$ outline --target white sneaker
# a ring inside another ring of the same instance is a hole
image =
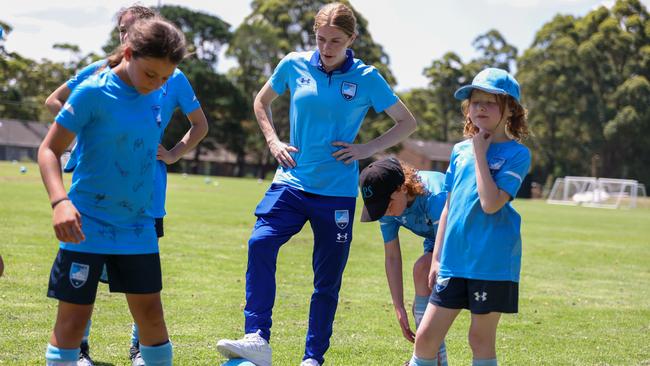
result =
[[[301,366],[320,366],[320,363],[315,360],[316,359],[310,358],[309,359],[303,360],[300,365]]]
[[[235,358],[243,358],[252,362],[258,366],[271,366],[271,358],[272,360],[271,347],[267,341],[257,333],[250,333],[245,335],[243,339],[237,340],[231,340],[223,339],[218,341],[217,346],[217,350],[224,356],[230,359]]]

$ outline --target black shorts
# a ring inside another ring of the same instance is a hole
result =
[[[135,294],[147,294],[160,292],[162,288],[162,278],[159,254],[112,255],[76,252],[60,249],[54,262],[51,270],[47,296],[66,302],[82,305],[94,304],[98,282],[104,265],[106,265],[109,280],[109,292],[115,292]]]
[[[155,228],[158,239],[164,236],[163,218],[162,217],[160,218],[155,218]]]
[[[468,309],[474,314],[486,314],[491,312],[510,313],[518,313],[518,283],[510,281],[497,281],[481,280],[461,278],[444,278],[439,276],[434,289],[430,297],[429,302],[435,305],[446,308],[455,309]]]

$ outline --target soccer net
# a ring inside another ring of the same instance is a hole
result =
[[[584,177],[569,176],[562,178],[557,178],[554,183],[546,202],[553,204],[580,205],[591,207],[606,208],[614,209],[619,207],[630,208],[636,208],[637,197],[645,197],[646,193],[645,186],[635,180],[606,178]]]

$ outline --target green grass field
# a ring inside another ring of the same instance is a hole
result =
[[[501,365],[650,365],[650,207],[628,210],[609,210],[549,205],[541,201],[514,201],[523,218],[524,251],[518,315],[503,316],[498,334],[498,355]],[[269,183],[252,180],[212,177],[208,184],[202,177],[169,175],[166,236],[160,242],[164,281],[163,300],[177,365],[217,365],[223,360],[216,352],[217,339],[242,336],[247,239],[254,222],[253,210]],[[0,279],[0,365],[43,365],[45,348],[55,317],[57,302],[45,296],[50,268],[58,247],[51,226],[51,212],[36,164],[26,164],[27,174],[19,174],[19,165],[0,161],[0,252],[6,264],[5,273]],[[412,345],[403,339],[394,315],[384,273],[382,241],[377,224],[355,223],[351,253],[345,274],[330,350],[326,355],[327,365],[400,365],[411,356]],[[278,284],[272,340],[274,365],[299,365],[303,351],[309,299],[312,290],[311,233],[308,226],[281,249],[277,274]],[[126,365],[131,320],[123,295],[109,293],[105,285],[99,285],[91,335],[91,353],[98,365]],[[472,359],[466,338],[469,314],[462,312],[447,338],[450,365],[469,365]],[[407,233],[402,238],[407,299],[412,300],[411,263],[422,253],[421,240]]]

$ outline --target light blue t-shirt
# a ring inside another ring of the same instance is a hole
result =
[[[110,70],[110,67],[108,67],[106,59],[101,59],[90,64],[86,66],[82,69],[75,75],[69,79],[66,83],[67,87],[72,91],[79,85],[89,77],[97,73]]]
[[[387,243],[397,238],[399,229],[403,226],[419,236],[425,238],[423,245],[425,253],[433,250],[437,230],[440,217],[445,204],[447,195],[444,186],[445,175],[443,173],[430,171],[421,171],[417,173],[427,192],[423,195],[418,195],[410,206],[405,209],[401,216],[384,216],[379,219],[380,227],[384,242]]]
[[[200,108],[200,104],[190,83],[182,71],[177,68],[167,81],[163,86],[162,109],[161,114],[162,120],[161,133],[159,142],[162,140],[163,134],[171,119],[176,108],[180,108],[185,116]],[[156,164],[154,186],[154,197],[151,209],[151,214],[156,218],[163,218],[166,214],[165,208],[167,177],[167,164],[160,160],[156,160]]]
[[[183,113],[186,115],[195,111],[200,105],[190,84],[183,72],[176,67],[174,72],[163,86],[163,98],[161,116],[161,133],[159,141],[161,141],[165,129],[169,123],[176,108],[180,107]],[[150,209],[153,217],[157,218],[161,218],[166,215],[165,206],[167,178],[167,166],[163,161],[157,160],[155,166],[154,193],[154,197],[152,205]],[[99,60],[85,67],[76,75],[66,82],[70,90],[72,90],[83,81],[98,72],[105,72],[111,69],[106,66],[106,60]],[[69,172],[73,171],[77,163],[77,155],[76,148],[73,148],[68,161],[63,171]]]
[[[161,104],[163,96],[162,88],[144,96],[124,83],[113,71],[91,76],[74,89],[70,97],[55,119],[57,123],[76,134],[78,162],[73,174],[69,197],[82,216],[82,229],[87,239],[79,244],[61,242],[60,248],[73,251],[108,254],[137,254],[158,253],[158,247],[153,218],[148,211],[153,199],[154,168],[156,160],[156,151],[161,132]]]
[[[331,155],[340,148],[330,144],[335,141],[353,143],[365,116],[370,106],[379,113],[395,104],[399,100],[388,84],[376,69],[353,57],[352,50],[348,50],[347,59],[339,70],[328,73],[321,66],[318,51],[291,53],[281,60],[270,79],[270,85],[279,96],[289,89],[291,96],[289,122],[290,120],[290,144],[298,148],[298,152],[291,154],[296,163],[295,168],[284,168],[279,165],[273,182],[284,184],[307,192],[327,196],[357,197],[358,191],[358,163],[343,164]]]
[[[449,167],[446,174],[445,188],[450,193],[450,200],[444,241],[440,262],[440,277],[456,277],[485,280],[519,282],[521,255],[520,217],[509,202],[494,214],[487,214],[482,210],[476,183],[475,161],[471,139],[455,144],[452,151]],[[498,188],[509,194],[511,198],[515,197],[530,167],[531,157],[528,148],[516,141],[512,140],[507,142],[492,143],[489,147],[486,155],[491,174]]]

